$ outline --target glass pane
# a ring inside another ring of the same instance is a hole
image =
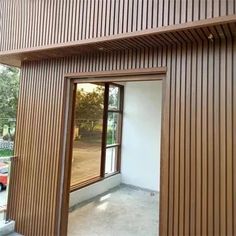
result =
[[[107,145],[114,144],[120,143],[119,142],[119,132],[120,132],[119,128],[120,124],[119,125],[120,119],[120,114],[118,113],[112,112],[108,112],[107,129]]]
[[[103,121],[104,99],[104,86],[97,85],[91,84],[78,84],[77,86],[75,107],[74,114],[74,131],[73,154],[72,163],[71,184],[72,186],[99,176],[100,176],[101,162],[102,141]]]
[[[106,151],[106,157],[105,174],[107,175],[111,174],[117,171],[117,159],[118,151],[118,147],[113,147],[111,148],[107,148]]]
[[[108,109],[111,110],[119,110],[120,106],[120,91],[119,87],[113,85],[109,85],[109,104]]]

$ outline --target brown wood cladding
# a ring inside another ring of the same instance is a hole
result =
[[[235,159],[236,153],[236,43],[234,39],[228,38],[226,42],[223,40],[218,42],[204,41],[197,44],[186,44],[168,47],[138,50],[121,51],[108,54],[104,53],[67,58],[23,63],[22,68],[22,76],[17,124],[17,131],[15,149],[15,154],[20,157],[13,167],[8,216],[16,221],[16,230],[26,236],[49,236],[58,234],[58,210],[61,206],[57,200],[60,192],[60,173],[63,125],[64,116],[63,109],[63,101],[65,93],[65,82],[64,75],[68,73],[101,71],[159,67],[166,67],[167,71],[165,91],[165,103],[163,107],[164,122],[162,126],[161,198],[160,235],[236,235],[236,163]]]
[[[38,1],[26,0],[0,0],[0,51],[4,51],[64,43],[119,34],[138,31],[142,30],[200,20],[210,18],[235,14],[236,10],[236,0],[69,0],[42,0]]]
[[[20,49],[3,52],[0,52],[0,63],[16,66],[20,67],[22,61],[31,61],[54,58],[74,56],[85,54],[101,52],[110,52],[116,50],[125,50],[168,46],[175,44],[180,44],[194,42],[204,40],[208,40],[208,36],[213,40],[223,39],[221,38],[236,36],[236,15],[231,15],[227,16],[223,16],[175,25],[166,26],[134,32],[126,33],[115,35],[76,41],[59,44],[36,47],[24,49]]]

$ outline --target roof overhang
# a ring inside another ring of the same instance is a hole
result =
[[[53,58],[59,58],[67,56],[71,56],[99,52],[108,52],[116,50],[131,49],[140,49],[148,47],[156,47],[173,45],[194,42],[199,42],[205,40],[213,40],[225,38],[233,38],[236,34],[236,15],[229,15],[231,16],[226,16],[202,20],[180,24],[155,28],[146,30],[109,36],[57,44],[23,49],[0,52],[0,63],[20,67],[23,61],[32,61]]]

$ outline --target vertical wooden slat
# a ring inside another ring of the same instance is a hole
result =
[[[103,1],[98,1],[98,7],[97,12],[98,10],[97,23],[97,32],[96,37],[100,37],[101,35],[102,30],[101,26],[102,28],[102,24],[101,20],[102,21]],[[115,18],[111,18],[110,21],[111,21],[110,23],[112,26],[113,29],[113,25],[112,23],[114,19]],[[86,2],[88,2],[87,0]],[[112,32],[111,34],[113,34]]]
[[[91,0],[91,4],[90,2],[91,6],[90,21],[89,29],[88,29],[89,31],[88,36],[89,34],[88,38],[92,38],[93,36],[93,30],[95,22],[94,20],[95,8],[95,0]],[[106,28],[104,28],[104,33],[103,33],[105,36],[105,32]],[[105,15],[107,10],[107,9],[103,9],[105,10]],[[76,20],[76,24],[78,24],[78,20]],[[79,4],[76,0],[76,4],[79,5]],[[77,15],[80,13],[75,14]],[[79,12],[78,9],[77,12]],[[76,38],[75,39],[76,41]]]
[[[161,184],[160,203],[161,201],[160,208],[160,220],[161,218],[159,229],[160,227],[160,234],[164,235],[168,235],[169,230],[168,225],[168,221],[169,214],[168,216],[168,211],[164,210],[165,209],[169,208],[170,203],[169,202],[170,196],[171,198],[170,190],[173,189],[170,185],[171,181],[173,181],[173,178],[168,174],[171,169],[169,164],[174,162],[170,160],[170,135],[166,136],[164,135],[164,131],[170,134],[171,131],[170,126],[170,121],[171,99],[171,75],[169,75],[169,76],[163,84],[163,91],[164,89],[162,104],[163,104],[162,111],[162,121],[163,123],[162,128],[163,132],[162,133],[161,156]],[[171,61],[172,55],[171,48],[169,48],[167,54],[168,54],[168,58],[167,63],[168,68],[171,68]],[[171,73],[170,69],[167,73]],[[168,193],[167,195],[164,193]]]
[[[191,206],[190,202],[191,184],[190,186],[192,175],[190,171],[190,166],[192,154],[191,151],[191,120],[192,122],[191,113],[192,96],[191,91],[191,83],[192,57],[192,47],[191,45],[187,45],[186,54],[187,52],[186,65],[185,67],[186,71],[186,77],[185,102],[186,106],[185,113],[185,135],[184,133],[185,139],[185,179],[184,177],[185,185],[185,191],[184,196],[185,194],[184,203],[184,235],[190,235],[190,212],[195,210]]]
[[[226,235],[226,46],[223,42],[220,45],[220,56],[221,60],[220,69],[220,174],[220,225],[220,231],[221,235]]]
[[[207,182],[208,174],[207,169],[208,157],[207,153],[208,147],[208,134],[207,130],[208,124],[208,111],[207,113],[208,108],[207,104],[208,100],[208,92],[207,94],[208,86],[208,55],[208,42],[207,42],[202,46],[204,47],[203,51],[202,70],[202,105],[201,103],[202,109],[202,167],[201,165],[202,173],[202,184],[201,182],[202,188],[202,214],[201,218],[202,222],[202,235],[207,235],[207,228],[208,224],[207,220],[208,210],[208,200],[207,196],[208,190]]]
[[[182,57],[178,59],[181,60],[180,71],[179,71],[180,89],[180,98],[179,96],[180,104],[180,123],[179,150],[179,207],[179,214],[178,225],[179,229],[178,234],[180,235],[184,235],[184,230],[185,218],[184,214],[185,196],[185,161],[186,157],[185,150],[185,142],[187,137],[185,135],[185,127],[186,123],[185,116],[186,102],[185,98],[186,94],[186,45],[182,45],[181,47],[182,49],[181,56]]]
[[[172,235],[173,233],[173,224],[174,216],[173,212],[174,208],[174,178],[175,172],[174,159],[175,161],[174,155],[174,151],[175,147],[174,143],[175,133],[175,113],[176,115],[175,108],[175,98],[176,88],[175,90],[176,82],[176,77],[175,73],[176,69],[176,57],[177,57],[176,53],[176,49],[172,50],[169,52],[168,57],[170,61],[168,64],[170,69],[170,76],[169,74],[170,82],[170,87],[171,91],[170,96],[170,120],[169,127],[170,125],[169,136],[169,144],[170,142],[169,151],[169,189],[168,194],[169,192],[168,199],[168,228],[167,235]]]
[[[148,2],[147,11],[147,16],[146,29],[154,28],[153,27],[153,10],[154,12],[153,5],[153,1],[151,0]]]
[[[174,24],[180,24],[181,16],[181,1],[176,1],[175,10],[175,15],[174,13],[175,17]]]
[[[180,77],[181,69],[181,60],[177,60],[176,65],[177,63],[176,72],[176,85],[175,104],[176,108],[175,119],[175,137],[174,144],[175,142],[174,159],[174,167],[175,165],[174,174],[175,172],[174,181],[174,207],[173,205],[174,216],[173,227],[174,227],[173,231],[174,233],[172,234],[178,234],[179,230],[179,202],[180,201],[179,196],[180,180],[179,182],[180,169],[179,171],[180,165],[180,114],[180,110],[181,104],[180,106],[181,88],[181,81]],[[178,46],[177,51],[178,54],[181,58],[181,50],[180,46]]]
[[[213,14],[215,18],[216,17],[220,16],[220,0],[214,0]]]
[[[190,114],[191,120],[191,136],[190,138],[191,142],[191,146],[190,151],[191,149],[190,172],[190,203],[190,235],[195,235],[196,233],[196,165],[196,136],[197,128],[196,124],[197,98],[197,69],[198,71],[197,62],[197,48],[195,44],[193,47],[192,45],[192,53],[191,57],[192,57],[191,78],[191,116]]]
[[[207,165],[208,175],[207,187],[208,189],[208,214],[207,218],[208,226],[208,235],[214,235],[214,131],[213,133],[214,127],[214,74],[214,60],[213,56],[214,44],[213,42],[209,42],[208,65],[208,102],[207,107],[208,105],[208,125],[207,123],[208,129],[208,161]]]
[[[200,15],[200,19],[205,19],[206,17],[206,11],[207,5],[206,7],[207,0],[199,0],[199,4],[200,6],[199,11]]]
[[[127,0],[128,1],[124,1],[123,10],[123,24],[121,25],[123,25],[122,29],[123,27],[122,33],[128,32],[127,31],[127,26],[129,25],[127,25],[129,13],[128,15],[128,5],[129,1]],[[112,20],[113,15],[111,15],[110,17]],[[140,20],[142,19],[140,18],[139,18]]]
[[[226,58],[227,62],[226,75],[226,96],[227,94],[226,101],[226,155],[226,168],[227,172],[226,179],[227,183],[226,184],[226,199],[227,203],[226,207],[227,211],[226,212],[227,226],[226,224],[227,230],[227,235],[233,235],[233,201],[236,199],[233,199],[233,171],[234,173],[233,166],[233,132],[232,134],[233,128],[233,121],[232,112],[234,109],[232,105],[233,101],[233,84],[232,79],[233,81],[232,69],[233,71],[232,64],[233,61],[232,56],[233,51],[232,44],[232,39],[228,39],[227,44],[226,52],[227,54]]]
[[[164,1],[163,12],[165,12],[164,17],[163,25],[165,26],[169,25],[169,20],[170,8],[169,4],[170,5],[169,1]]]
[[[109,31],[109,35],[113,35],[114,34],[114,30],[115,16],[115,3],[116,1],[111,0],[110,10],[111,18],[109,24],[110,24]],[[125,20],[125,24],[128,25],[128,24]]]
[[[163,21],[164,7],[164,0],[159,0],[158,3],[159,3],[158,6],[158,27],[163,26]]]
[[[236,234],[236,200],[235,202],[236,196],[236,158],[235,160],[236,152],[236,108],[235,110],[236,104],[236,83],[235,79],[232,79],[232,89],[233,99],[232,103],[233,109],[233,130],[232,128],[233,134],[233,175],[233,200],[234,198],[233,205],[233,233]],[[235,78],[236,74],[235,70],[236,66],[236,41],[234,38],[233,40],[232,63],[233,69],[232,74],[232,78]]]
[[[84,1],[82,0],[80,1],[79,2],[79,32],[78,32],[79,34],[77,39],[80,40],[82,39],[83,23],[84,24],[83,20],[84,6]],[[96,32],[97,20],[95,15],[95,20],[96,24],[95,24],[96,26],[92,29],[94,30],[93,35],[93,37],[96,37]],[[96,0],[96,4],[99,2]],[[96,13],[98,12],[96,11],[95,11]]]
[[[207,13],[206,18],[212,18],[213,16],[213,1],[211,0],[207,0],[206,3],[206,9]]]
[[[214,112],[214,234],[216,235],[220,235],[220,128],[219,130],[220,124],[220,47],[218,42],[214,46],[214,96],[213,94],[214,102],[214,108],[213,106]]]
[[[220,15],[226,15],[227,11],[227,7],[228,1],[221,0],[220,3]]]
[[[202,136],[202,44],[199,44],[197,50],[197,68],[198,66],[197,75],[197,105],[196,103],[197,109],[197,115],[196,120],[197,124],[196,143],[196,235],[201,235],[202,229],[202,177],[202,167],[201,169],[202,163],[202,140],[201,142]]]

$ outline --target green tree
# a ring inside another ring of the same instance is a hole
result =
[[[93,92],[86,92],[83,90],[77,90],[76,95],[75,116],[75,123],[77,127],[86,129],[87,130],[91,132],[93,131],[97,124],[98,124],[99,120],[103,118],[103,109],[104,93],[104,89],[102,86],[98,86]]]
[[[19,83],[19,69],[13,67],[1,66],[0,64],[0,135],[2,135],[3,127],[5,125],[11,125],[12,122],[16,117],[18,99]]]

